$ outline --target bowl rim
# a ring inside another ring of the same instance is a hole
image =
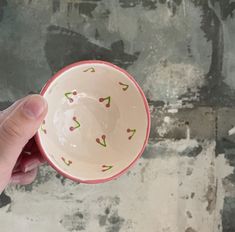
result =
[[[147,116],[147,125],[146,134],[145,138],[144,143],[140,151],[133,161],[126,167],[119,172],[112,176],[107,178],[96,179],[84,180],[81,179],[68,174],[59,168],[49,159],[47,154],[42,146],[39,136],[39,129],[36,133],[35,136],[35,140],[41,154],[48,164],[55,169],[58,173],[67,178],[76,182],[88,184],[92,184],[103,183],[117,178],[127,172],[137,161],[141,156],[143,153],[148,142],[150,131],[151,118],[150,113],[149,106],[147,100],[143,91],[138,84],[134,78],[125,70],[109,62],[100,60],[83,60],[85,61],[81,61],[70,64],[61,69],[52,76],[46,83],[41,90],[40,93],[41,96],[45,96],[44,95],[51,84],[65,72],[70,69],[74,67],[86,64],[103,64],[111,67],[123,73],[135,86],[141,95],[142,98],[144,103],[145,109]]]

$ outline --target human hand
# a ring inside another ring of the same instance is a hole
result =
[[[16,102],[6,110],[0,112],[0,194],[9,183],[24,184],[30,184],[35,178],[37,174],[37,167],[43,160],[38,150],[33,138],[32,138],[40,126],[47,112],[47,104],[43,97],[39,95],[30,95]]]

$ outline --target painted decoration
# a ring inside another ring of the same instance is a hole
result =
[[[77,118],[76,117],[75,115],[72,119],[74,121],[75,125],[76,126],[72,126],[69,128],[71,132],[72,131],[73,131],[79,128],[80,126],[80,124]]]
[[[100,103],[105,102],[107,103],[105,105],[108,109],[110,107],[111,101],[111,97],[110,96],[103,98],[99,98],[99,102],[102,102]]]
[[[128,128],[127,131],[128,134],[129,132],[130,136],[128,138],[130,141],[135,134],[136,132],[136,129],[132,129]]]
[[[122,90],[125,91],[129,88],[129,85],[125,84],[121,82],[119,82],[119,86],[120,84],[122,86]]]
[[[96,138],[96,142],[102,146],[104,147],[108,146],[106,144],[106,137],[107,136],[103,135],[102,135],[100,140],[100,138]]]
[[[74,102],[73,96],[76,96],[77,95],[77,91],[75,90],[71,92],[67,92],[64,94],[67,99],[68,99],[70,103]]]

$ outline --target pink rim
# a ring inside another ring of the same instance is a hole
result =
[[[146,98],[142,90],[139,86],[137,82],[135,80],[128,72],[117,66],[111,63],[105,61],[95,60],[88,60],[86,61],[82,61],[74,63],[65,67],[58,72],[45,84],[40,93],[43,96],[53,81],[66,71],[76,66],[86,64],[104,64],[112,67],[122,72],[123,73],[132,81],[139,91],[141,95],[144,102],[145,107],[147,115],[147,127],[145,140],[143,146],[141,150],[135,159],[133,160],[131,164],[118,173],[108,178],[92,180],[82,180],[73,176],[71,176],[68,174],[61,170],[52,163],[48,157],[41,144],[39,136],[39,132],[36,133],[35,138],[36,142],[41,153],[47,162],[59,173],[65,177],[74,181],[77,182],[89,184],[93,184],[102,183],[115,179],[123,174],[132,167],[141,156],[147,144],[149,136],[150,130],[150,113],[148,103]]]

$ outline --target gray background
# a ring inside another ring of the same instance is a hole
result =
[[[36,181],[30,186],[9,186],[0,197],[0,232],[28,231],[38,232],[45,231],[70,232],[74,231],[103,232],[235,232],[235,136],[229,136],[228,132],[235,124],[235,20],[233,15],[235,1],[226,0],[76,0],[0,0],[0,108],[4,109],[17,99],[33,92],[39,92],[44,83],[56,72],[67,64],[86,59],[99,59],[112,62],[126,69],[132,74],[143,89],[150,104],[152,123],[150,139],[145,152],[135,167],[117,180],[99,185],[91,185],[77,184],[60,176],[51,168],[47,166],[41,167]]]

